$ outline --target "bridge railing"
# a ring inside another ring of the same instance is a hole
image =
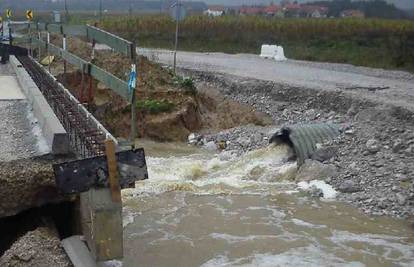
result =
[[[93,43],[92,44],[93,51],[96,43],[107,45],[114,51],[124,55],[130,62],[131,66],[131,70],[135,70],[137,58],[136,51],[136,47],[135,43],[124,39],[120,37],[94,26],[88,25],[71,25],[36,22],[28,22],[24,23],[18,22],[12,22],[8,25],[13,29],[18,30],[28,29],[28,38],[20,38],[21,41],[27,41],[32,49],[34,47],[45,49],[49,53],[55,56],[61,57],[64,61],[65,67],[67,62],[83,73],[91,76],[102,83],[131,104],[131,134],[130,138],[133,143],[136,135],[136,111],[135,86],[136,76],[133,83],[130,74],[130,80],[125,81],[117,77],[113,74],[82,58],[66,50],[66,37],[82,37]],[[50,34],[56,34],[61,35],[63,40],[62,47],[56,46],[50,42]],[[46,32],[48,35],[47,40],[41,39],[41,32]],[[36,32],[39,33],[34,37]]]

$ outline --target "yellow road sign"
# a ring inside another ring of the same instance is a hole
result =
[[[6,12],[6,17],[9,18],[12,16],[12,12],[11,9],[7,9]]]
[[[33,18],[33,11],[31,10],[27,10],[26,12],[26,16],[28,20],[32,20]]]

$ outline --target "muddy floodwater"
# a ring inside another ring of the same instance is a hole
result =
[[[136,189],[123,190],[124,241],[125,257],[122,266],[289,266],[414,266],[414,231],[406,221],[382,217],[369,217],[351,207],[335,201],[333,189],[326,185],[323,189],[329,198],[315,199],[300,191],[297,185],[289,180],[296,167],[295,162],[288,162],[287,147],[270,147],[251,152],[241,157],[233,157],[228,154],[222,155],[190,147],[185,144],[162,144],[143,142],[146,151],[150,180],[137,183]]]

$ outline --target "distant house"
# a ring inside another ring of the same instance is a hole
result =
[[[283,10],[285,15],[285,17],[300,17],[300,15],[301,5],[294,3],[292,4],[288,3],[283,6]]]
[[[366,17],[365,16],[364,12],[363,12],[359,10],[344,10],[340,13],[340,17],[344,18],[349,17],[362,18]]]
[[[264,8],[262,7],[247,7],[244,6],[239,9],[240,15],[259,15],[264,14]]]
[[[203,12],[205,13],[204,14],[212,17],[216,17],[224,15],[226,12],[226,8],[223,6],[209,6],[207,10]]]
[[[327,18],[328,8],[323,6],[309,5],[302,5],[300,9],[300,15],[301,17],[316,18]]]
[[[268,16],[277,17],[284,17],[283,9],[282,7],[277,5],[271,4],[263,9],[263,13]]]

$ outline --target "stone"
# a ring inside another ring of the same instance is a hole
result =
[[[372,154],[373,154],[377,153],[380,149],[380,147],[378,141],[375,139],[369,139],[366,143],[366,147],[367,151],[371,153]]]
[[[222,150],[226,149],[227,145],[227,142],[225,141],[218,141],[217,144],[218,148]]]
[[[414,154],[414,145],[411,145],[407,148],[406,148],[404,152],[406,156],[411,156],[409,155]]]
[[[248,141],[250,140],[244,137],[241,137],[237,139],[237,143],[239,143],[242,147],[246,147],[248,146],[250,142]]]
[[[224,151],[219,154],[219,159],[222,161],[228,161],[232,159],[233,157],[233,151]]]
[[[311,158],[314,160],[316,160],[322,162],[326,161],[336,156],[338,150],[337,147],[332,146],[324,147],[323,146],[319,148],[312,154]]]
[[[400,139],[396,139],[393,144],[392,149],[392,150],[394,153],[398,153],[404,148],[404,144],[402,140]]]
[[[209,141],[211,142],[207,142],[203,147],[208,150],[211,151],[216,151],[217,149],[217,147],[214,141]]]
[[[396,196],[397,201],[399,205],[403,205],[405,204],[407,200],[406,196],[405,196],[401,193],[397,193]]]
[[[342,182],[337,189],[341,192],[344,193],[352,193],[356,192],[361,191],[359,187],[356,185],[354,181],[350,180],[346,180]]]
[[[347,116],[352,117],[356,115],[357,114],[357,110],[353,104],[348,110],[346,114]]]
[[[263,136],[259,133],[257,133],[250,136],[250,143],[256,144],[257,143],[261,142],[263,140]]]
[[[310,187],[308,191],[311,196],[317,198],[323,197],[324,195],[323,196],[323,191],[319,188],[318,188],[314,185]]]
[[[191,133],[188,137],[188,143],[194,145],[198,142],[197,137],[195,133]]]
[[[337,176],[338,174],[337,168],[334,165],[330,164],[324,164],[318,161],[314,160],[309,160],[309,159],[305,161],[305,162],[299,169],[296,176],[296,181],[303,181],[320,180],[324,180]]]
[[[411,179],[406,175],[400,174],[399,173],[395,175],[396,179],[401,182],[407,182]]]

